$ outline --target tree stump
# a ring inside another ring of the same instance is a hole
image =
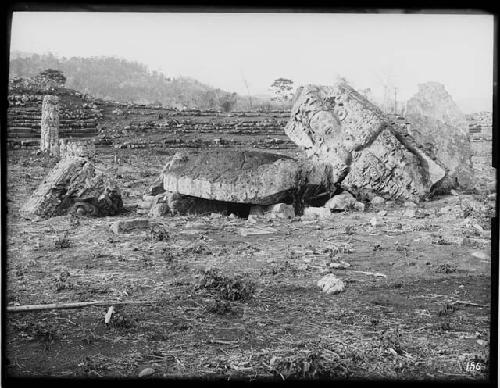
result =
[[[59,97],[52,95],[45,95],[42,104],[41,127],[41,137],[40,148],[42,152],[47,152],[52,155],[59,156]]]

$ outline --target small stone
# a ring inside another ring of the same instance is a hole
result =
[[[472,257],[473,256],[481,260],[482,260],[486,261],[491,259],[490,255],[484,252],[480,251],[476,251],[472,253]]]
[[[356,211],[364,212],[365,208],[365,204],[362,202],[357,201],[357,203],[356,201],[353,207]]]
[[[376,216],[375,216],[370,219],[371,226],[372,225],[374,227],[378,227],[383,225],[385,223]]]
[[[255,215],[249,215],[247,219],[249,223],[257,223],[257,220]]]
[[[478,339],[476,342],[481,346],[487,346],[489,342],[481,339]]]
[[[170,210],[167,203],[161,202],[155,203],[157,204],[152,205],[148,213],[149,217],[160,217],[164,216],[168,214]]]
[[[231,219],[235,219],[236,217],[234,213],[231,213],[228,218]]]
[[[407,217],[413,218],[416,217],[417,213],[416,209],[414,208],[408,208],[404,211],[403,215]]]
[[[142,229],[143,230],[148,228],[156,224],[147,219],[133,219],[131,220],[120,220],[113,223],[109,228],[116,234],[126,233],[130,232],[134,230]]]
[[[439,209],[439,211],[440,214],[446,214],[450,213],[453,209],[453,207],[451,206],[445,206]]]
[[[450,192],[450,194],[454,196],[458,196],[459,195],[453,188]]]
[[[382,217],[387,215],[387,211],[386,210],[382,210],[377,213],[379,216],[383,216]]]
[[[343,261],[339,262],[334,262],[329,264],[330,269],[331,268],[338,269],[345,269],[351,266],[350,265],[350,264]]]
[[[277,203],[279,204],[272,205],[267,208],[266,211],[267,214],[275,215],[276,217],[281,218],[290,219],[295,217],[295,211],[293,205],[288,205],[284,203]]]
[[[326,202],[324,206],[326,208],[334,210],[346,210],[352,208],[356,202],[355,198],[347,191],[343,191],[343,192],[333,197]]]
[[[305,208],[304,209],[304,216],[309,217],[309,216],[323,218],[327,218],[331,216],[331,212],[330,209],[323,207],[307,207]]]
[[[376,196],[371,199],[371,204],[375,206],[383,205],[385,203],[385,199],[379,196]]]
[[[155,373],[155,370],[152,368],[144,368],[138,375],[138,377],[146,377],[151,375]]]
[[[321,288],[323,292],[327,293],[328,294],[341,292],[345,290],[345,285],[343,281],[332,274],[328,274],[322,278],[317,282],[317,286]]]

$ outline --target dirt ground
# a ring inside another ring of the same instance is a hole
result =
[[[387,203],[379,208],[368,208],[363,212],[334,213],[329,219],[265,219],[249,220],[218,215],[174,216],[157,219],[162,225],[162,234],[147,230],[117,235],[108,228],[115,220],[141,218],[134,210],[144,191],[156,179],[171,150],[98,148],[98,165],[115,175],[122,188],[127,215],[92,219],[64,216],[32,222],[21,218],[18,210],[56,161],[25,149],[8,150],[7,305],[89,301],[146,301],[142,304],[116,306],[109,326],[103,321],[109,306],[8,314],[5,319],[7,368],[8,376],[107,377],[137,377],[142,371],[146,378],[293,379],[297,378],[482,380],[488,378],[491,288],[490,221],[495,203],[483,195],[450,195],[422,203],[418,217],[408,215],[406,206]],[[345,281],[345,292],[325,295],[315,283],[330,272]],[[373,227],[370,221],[376,215],[382,225]],[[471,370],[471,362],[481,365],[480,370]]]

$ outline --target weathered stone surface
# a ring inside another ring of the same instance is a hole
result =
[[[289,196],[296,189],[298,184],[297,180],[300,174],[300,167],[296,161],[285,156],[261,152],[241,151],[219,151],[215,152],[206,152],[195,155],[177,155],[168,165],[163,173],[163,181],[165,190],[191,196],[213,200],[229,202],[262,204],[266,205],[276,203]]]
[[[352,152],[352,162],[349,173],[341,184],[343,188],[355,193],[359,199],[370,199],[377,195],[387,199],[397,199],[402,200],[406,199],[419,200],[429,194],[432,185],[425,173],[425,169],[421,167],[421,160],[401,144],[389,129],[384,129],[373,142],[361,151]]]
[[[86,158],[75,157],[62,159],[48,174],[22,208],[21,213],[25,216],[35,215],[44,218],[66,214],[72,210],[81,215],[104,216],[118,214],[122,209],[123,205],[119,190],[111,179],[103,173],[96,170],[94,164]]]
[[[322,86],[308,85],[298,89],[289,121],[285,129],[288,136],[296,143],[304,148],[306,153],[313,163],[327,164],[331,166],[331,182],[339,185],[359,197],[368,199],[376,195],[389,199],[420,199],[426,196],[434,183],[445,174],[430,174],[426,166],[428,156],[422,151],[411,146],[411,139],[405,140],[397,128],[391,125],[389,119],[374,105],[345,83],[339,83],[334,86]]]
[[[54,95],[46,95],[43,100],[41,118],[41,135],[40,150],[43,152],[47,152],[55,156],[59,156],[59,97]]]
[[[407,128],[409,133],[421,144],[426,148],[428,153],[435,157],[446,169],[447,175],[436,187],[446,192],[455,187],[470,189],[473,184],[473,175],[471,158],[472,152],[468,132],[468,125],[464,114],[460,110],[442,84],[435,82],[428,82],[418,85],[418,93],[411,98],[406,103],[405,118],[409,124]]]

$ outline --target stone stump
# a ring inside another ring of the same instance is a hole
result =
[[[59,97],[52,95],[45,95],[42,104],[41,127],[41,137],[40,148],[42,152],[46,152],[55,156],[59,156]]]

